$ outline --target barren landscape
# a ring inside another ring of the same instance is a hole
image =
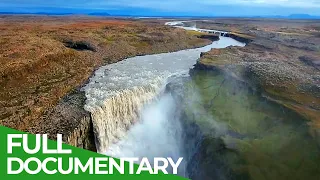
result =
[[[83,109],[85,97],[80,89],[96,69],[103,65],[120,61],[128,57],[175,51],[203,46],[211,43],[218,36],[166,26],[163,23],[172,20],[160,19],[128,19],[76,16],[9,16],[1,15],[0,20],[0,60],[1,64],[0,71],[0,123],[5,126],[32,133],[48,133],[52,139],[58,132],[66,135],[65,142],[82,148],[94,150],[93,135],[91,124],[90,114]],[[214,49],[207,53],[203,53],[194,69],[218,70],[244,82],[270,100],[293,110],[308,120],[310,127],[310,133],[317,139],[320,135],[320,70],[320,22],[316,20],[242,19],[222,19],[192,20],[186,19],[185,26],[196,26],[200,28],[220,30],[231,32],[227,35],[242,42],[248,43],[246,47],[230,47],[222,49]]]
[[[34,133],[49,133],[39,127],[44,124],[48,112],[54,108],[62,97],[75,90],[87,81],[96,68],[102,65],[112,63],[132,56],[172,51],[203,46],[212,41],[200,37],[204,34],[190,32],[165,26],[156,22],[143,22],[127,19],[68,16],[9,16],[1,15],[0,20],[0,60],[1,64],[0,71],[0,123],[5,126]],[[46,129],[59,129],[57,123],[46,124]],[[68,122],[64,122],[63,127],[68,126]]]
[[[127,152],[133,155],[163,157],[180,155],[187,159],[180,175],[193,179],[318,179],[320,172],[319,160],[320,144],[320,20],[302,20],[231,18],[187,19],[129,18],[79,16],[40,16],[0,15],[0,125],[34,134],[48,134],[50,139],[55,139],[58,133],[63,135],[63,141],[73,146],[109,155],[125,156]],[[210,30],[226,31],[225,37],[202,32],[198,28]],[[166,26],[169,21],[180,22],[180,27]]]

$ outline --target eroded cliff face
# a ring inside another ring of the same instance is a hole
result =
[[[80,120],[78,127],[74,129],[66,136],[64,136],[64,142],[70,145],[84,149],[94,151],[96,152],[97,151],[94,134],[92,121],[90,116],[86,115],[85,114]]]
[[[185,157],[188,162],[187,169],[190,178],[202,180],[219,179],[277,179],[298,178],[308,177],[308,179],[317,179],[320,173],[320,170],[316,162],[320,160],[319,150],[317,140],[311,136],[307,120],[301,115],[289,108],[263,97],[259,88],[252,88],[253,86],[242,80],[237,78],[230,72],[210,68],[201,70],[197,67],[191,71],[191,77],[185,79],[183,83],[171,85],[168,85],[171,93],[175,95],[181,109],[181,120],[184,125],[186,142],[185,147],[187,150],[194,149]],[[295,166],[302,163],[305,166]],[[304,147],[303,149],[297,147]]]
[[[43,133],[48,134],[50,139],[56,139],[56,134],[63,134],[63,141],[68,144],[77,147],[93,151],[96,151],[95,139],[94,134],[92,121],[90,113],[84,110],[85,96],[84,92],[80,91],[80,89],[77,89],[71,92],[58,102],[56,106],[50,111],[47,111],[45,116],[41,119],[42,123],[37,124],[37,133]],[[33,130],[31,127],[30,129],[31,133]]]

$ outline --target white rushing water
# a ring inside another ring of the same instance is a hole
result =
[[[117,157],[170,157],[177,159],[181,154],[181,126],[175,113],[175,104],[172,97],[169,95],[158,96],[165,85],[168,78],[173,75],[186,75],[200,56],[200,52],[206,52],[214,48],[224,48],[230,46],[242,46],[246,45],[228,37],[220,37],[220,40],[201,48],[192,49],[169,53],[141,56],[126,59],[122,61],[99,68],[84,89],[87,99],[85,109],[91,113],[98,152]],[[183,169],[180,174],[184,175]]]

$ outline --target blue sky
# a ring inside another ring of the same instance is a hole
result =
[[[283,16],[293,14],[308,14],[320,16],[320,0],[0,0],[0,11],[4,12],[24,12],[37,13],[35,12],[63,13],[67,12],[74,13],[107,12],[113,15],[167,15],[208,16],[256,16],[281,15]]]

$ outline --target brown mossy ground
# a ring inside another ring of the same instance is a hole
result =
[[[58,17],[26,16],[0,16],[0,124],[6,126],[17,129],[36,133],[40,130],[36,128],[43,122],[40,119],[46,118],[46,112],[53,108],[61,98],[71,91],[85,82],[91,75],[95,69],[104,64],[113,63],[128,57],[139,55],[173,51],[189,48],[203,46],[210,43],[210,40],[199,38],[200,34],[189,33],[183,30],[164,26],[158,22],[151,23],[129,20],[99,18],[93,17],[78,17],[68,16]]]
[[[245,81],[262,92],[264,96],[287,107],[296,111],[310,121],[312,135],[320,136],[320,74],[318,60],[320,63],[320,43],[319,32],[320,23],[312,21],[308,22],[292,21],[283,21],[281,26],[277,26],[278,22],[269,21],[261,22],[254,24],[246,23],[248,24],[232,24],[226,28],[239,32],[242,38],[249,38],[250,41],[246,47],[231,47],[220,50],[213,50],[203,55],[198,64],[211,69],[218,69],[231,74],[240,79]],[[201,26],[206,26],[204,21]],[[239,33],[234,33],[234,35],[239,35]],[[208,24],[209,27],[214,25]],[[241,34],[249,34],[244,36]]]

